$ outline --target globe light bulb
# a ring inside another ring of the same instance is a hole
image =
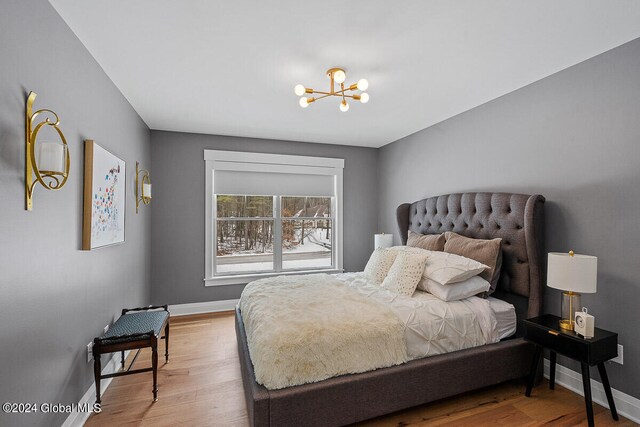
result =
[[[299,105],[304,108],[308,107],[309,103],[308,104],[308,99],[305,97],[301,97],[299,101]]]
[[[363,104],[368,102],[369,100],[369,95],[366,93],[361,93],[360,96],[360,102],[363,103]]]
[[[336,70],[338,71],[335,71],[333,77],[334,77],[334,81],[339,84],[343,83],[346,79],[346,75],[344,71],[340,70]]]
[[[347,112],[349,109],[349,104],[345,101],[347,100],[343,100],[340,105],[339,107],[342,112]]]
[[[306,88],[301,84],[299,84],[295,86],[294,91],[297,96],[301,96],[305,94]]]
[[[357,89],[361,91],[363,91],[367,90],[368,86],[368,82],[365,78],[361,79],[357,82]]]

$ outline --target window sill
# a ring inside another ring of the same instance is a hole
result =
[[[231,285],[246,284],[252,281],[264,278],[286,275],[297,275],[306,274],[323,273],[332,274],[345,272],[343,269],[318,269],[316,270],[288,271],[284,272],[277,272],[261,273],[241,275],[224,276],[220,276],[209,278],[205,278],[204,281],[206,287],[213,286],[220,286]]]

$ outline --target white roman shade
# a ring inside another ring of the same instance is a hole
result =
[[[238,171],[214,169],[214,194],[249,195],[304,196],[319,196],[331,197],[335,195],[335,175],[324,175],[293,173],[263,172],[249,171]]]

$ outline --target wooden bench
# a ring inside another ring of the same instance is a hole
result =
[[[96,403],[101,404],[100,382],[102,379],[153,371],[153,391],[154,403],[157,399],[158,339],[165,338],[165,361],[168,362],[169,354],[169,333],[170,315],[167,305],[142,307],[122,310],[122,315],[103,336],[95,338],[93,344],[94,372],[96,387]],[[121,358],[122,370],[111,374],[101,375],[101,355],[121,351]],[[141,349],[150,347],[152,350],[152,368],[130,370],[139,355]],[[137,352],[128,368],[125,371],[125,350],[136,350]],[[164,337],[160,336],[164,328]]]

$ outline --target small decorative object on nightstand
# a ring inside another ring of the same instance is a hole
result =
[[[391,247],[393,244],[393,236],[394,235],[390,234],[380,233],[382,234],[375,234],[374,237],[374,249]]]
[[[562,306],[561,310],[562,316],[559,326],[564,329],[573,331],[575,322],[574,319],[575,311],[581,308],[580,293],[595,293],[597,288],[597,257],[593,256],[575,254],[572,250],[568,253],[548,253],[548,262],[547,286],[564,291],[562,294]]]
[[[536,348],[525,395],[529,398],[534,382],[544,347],[550,350],[550,364],[549,385],[552,390],[555,384],[556,353],[560,353],[581,363],[583,385],[588,422],[590,427],[594,426],[594,418],[592,404],[589,367],[597,365],[607,398],[613,419],[618,420],[616,409],[604,363],[617,356],[617,334],[602,329],[594,328],[592,339],[584,339],[574,332],[559,328],[559,317],[547,314],[542,316],[530,319],[524,320],[524,339],[535,344]]]
[[[581,312],[575,312],[575,327],[574,329],[576,333],[587,339],[593,338],[594,334],[595,324],[595,319],[593,315],[588,314],[587,308],[583,307]]]

